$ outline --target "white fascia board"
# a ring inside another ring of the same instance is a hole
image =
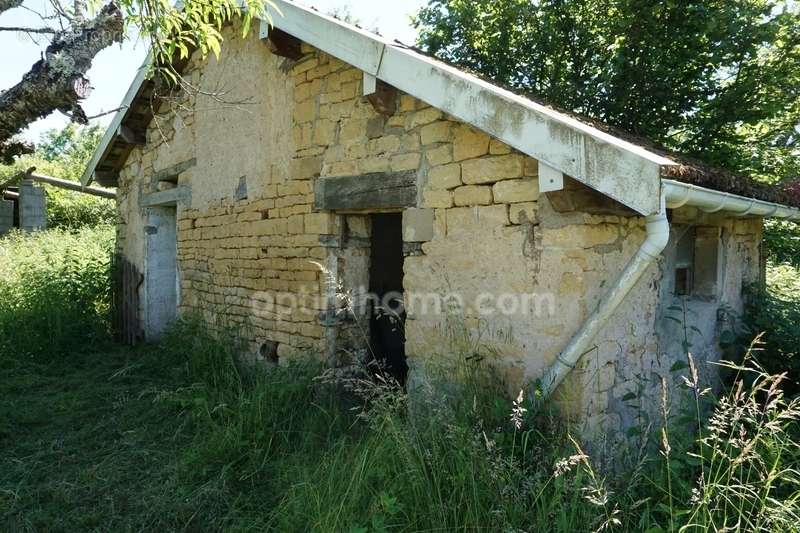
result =
[[[539,192],[550,192],[563,190],[564,186],[564,176],[562,172],[549,166],[548,164],[541,162],[539,164]]]
[[[272,16],[272,24],[283,31],[369,74],[376,75],[379,67],[386,42],[375,35],[315,11],[284,0],[273,0],[279,12]]]
[[[471,124],[524,153],[575,179],[580,181],[644,215],[658,213],[661,166],[674,165],[672,161],[591,127],[577,120],[451,67],[409,50],[393,46],[386,46],[378,77],[384,81],[467,123]]]
[[[276,0],[280,13],[273,18],[273,25],[301,40],[473,126],[565,174],[580,181],[644,215],[658,213],[661,166],[674,165],[673,161],[601,131],[582,122],[430,58],[332,18],[285,0]]]
[[[119,134],[119,130],[128,111],[146,78],[149,68],[151,60],[151,56],[149,53],[138,70],[137,74],[125,95],[119,107],[96,149],[95,150],[81,178],[82,185],[86,186],[90,184],[94,177],[94,173],[99,162],[106,154],[115,137]]]

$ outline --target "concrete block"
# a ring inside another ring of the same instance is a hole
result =
[[[24,180],[21,184],[19,189],[20,195],[19,204],[20,228],[26,231],[36,231],[46,229],[47,214],[46,211],[46,198],[44,189],[36,186],[29,180]]]
[[[9,200],[0,200],[0,236],[1,236],[9,232],[13,227],[14,202]]]
[[[404,210],[402,218],[402,226],[403,240],[406,242],[423,242],[433,240],[434,228],[434,209],[429,209],[412,208]]]

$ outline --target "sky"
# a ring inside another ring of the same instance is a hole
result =
[[[92,116],[117,108],[122,100],[146,54],[145,44],[136,39],[130,39],[119,45],[115,45],[100,52],[96,57],[88,74],[93,90],[91,94],[82,104],[88,116]],[[299,0],[300,5],[312,6],[325,13],[344,8],[366,28],[378,30],[385,37],[413,43],[416,34],[410,23],[410,16],[425,4],[426,0]],[[48,41],[46,35],[37,43],[24,33],[0,32],[0,90],[9,88],[16,84],[39,58]],[[49,4],[48,0],[26,0],[22,7],[7,11],[0,16],[0,26],[40,27],[44,25],[39,16],[24,8],[28,8],[47,15]],[[44,131],[53,128],[62,128],[69,120],[63,115],[56,112],[32,124],[22,135],[35,143]],[[112,119],[113,113],[93,120],[105,125]]]

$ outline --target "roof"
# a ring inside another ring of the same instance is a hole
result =
[[[546,167],[576,179],[644,215],[658,213],[662,176],[778,203],[784,199],[746,179],[685,160],[598,124],[548,106],[428,56],[414,49],[286,0],[274,0],[280,12],[273,16],[272,24],[277,28],[448,114],[485,132],[539,161]],[[116,181],[116,177],[134,146],[143,142],[141,134],[153,116],[154,83],[146,78],[147,62],[140,70],[83,175],[82,182],[87,184],[94,179],[106,185]],[[261,36],[266,39],[272,26],[262,21]]]

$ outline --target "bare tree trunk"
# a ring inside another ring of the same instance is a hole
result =
[[[0,0],[0,14],[8,10],[22,5],[23,0]]]
[[[74,0],[73,4],[74,14],[73,12],[74,21],[77,23],[83,23],[85,19],[86,5],[86,0]]]
[[[30,145],[11,140],[11,137],[23,130],[29,124],[58,110],[68,115],[74,122],[87,123],[87,118],[79,102],[88,95],[91,88],[85,76],[95,55],[101,50],[116,42],[121,42],[123,35],[123,15],[114,3],[104,6],[94,19],[77,23],[69,29],[56,34],[41,60],[35,63],[18,84],[0,94],[0,159],[9,162],[17,155],[31,149]],[[0,14],[4,11],[2,7],[20,5],[22,0],[0,0]]]

